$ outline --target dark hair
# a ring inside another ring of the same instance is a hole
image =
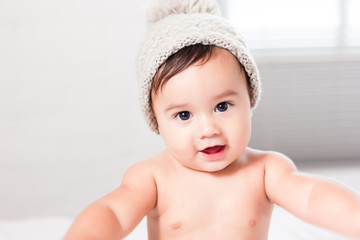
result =
[[[212,54],[214,50],[214,46],[212,45],[195,44],[195,45],[188,46],[183,48],[174,54],[169,57],[160,67],[154,77],[151,87],[151,91],[156,93],[165,86],[166,83],[174,76],[182,71],[186,69],[193,64],[201,60],[200,65],[206,63],[210,59]]]
[[[215,47],[214,45],[195,44],[195,45],[188,46],[183,48],[169,57],[159,68],[156,73],[153,79],[151,87],[151,91],[156,94],[160,90],[165,86],[165,85],[172,77],[186,69],[196,62],[200,65],[205,64],[211,57],[214,51]],[[247,87],[250,94],[249,83],[250,81],[248,75],[244,70],[246,77]],[[150,103],[152,106],[151,93],[150,95]],[[239,67],[243,68],[241,64],[239,62]]]

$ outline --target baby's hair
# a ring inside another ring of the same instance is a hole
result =
[[[212,45],[195,44],[183,48],[171,56],[161,65],[156,73],[152,82],[151,89],[151,93],[157,94],[159,90],[161,90],[172,77],[186,69],[196,62],[199,65],[205,64],[212,56],[213,53],[216,46]],[[248,90],[250,97],[250,80],[248,75],[245,71],[242,65],[239,62],[239,66],[246,77],[246,81]],[[152,102],[150,98],[150,103]]]
[[[195,44],[195,45],[188,46],[183,48],[171,56],[161,65],[156,73],[152,82],[151,91],[156,94],[160,90],[161,90],[172,77],[186,69],[193,64],[199,61],[199,65],[206,63],[210,59],[212,54],[214,50],[214,46],[212,45]]]

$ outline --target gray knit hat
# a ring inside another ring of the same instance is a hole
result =
[[[233,26],[232,26],[224,19],[219,16],[220,11],[215,0],[157,0],[148,11],[148,29],[138,53],[136,65],[137,69],[137,76],[140,88],[140,102],[142,111],[151,130],[159,134],[157,122],[151,107],[150,99],[152,79],[161,65],[172,55],[184,47],[197,44],[214,45],[228,50],[237,58],[244,68],[250,79],[250,99],[251,107],[255,108],[260,98],[260,81],[257,68],[250,54],[242,37]]]

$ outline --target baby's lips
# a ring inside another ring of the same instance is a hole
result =
[[[212,154],[220,152],[224,147],[225,146],[212,146],[214,147],[209,147],[201,151],[202,152],[206,154]]]

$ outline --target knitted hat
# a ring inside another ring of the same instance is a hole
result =
[[[172,55],[184,47],[197,44],[210,45],[214,45],[228,50],[237,58],[244,68],[250,80],[250,84],[249,88],[251,108],[255,108],[260,98],[260,81],[257,68],[250,54],[242,37],[233,26],[232,26],[224,19],[220,17],[218,5],[214,0],[158,0],[148,11],[148,29],[138,53],[136,65],[137,69],[137,76],[140,87],[140,102],[142,111],[151,130],[157,133],[159,133],[156,119],[152,110],[150,101],[152,80],[160,66]]]

